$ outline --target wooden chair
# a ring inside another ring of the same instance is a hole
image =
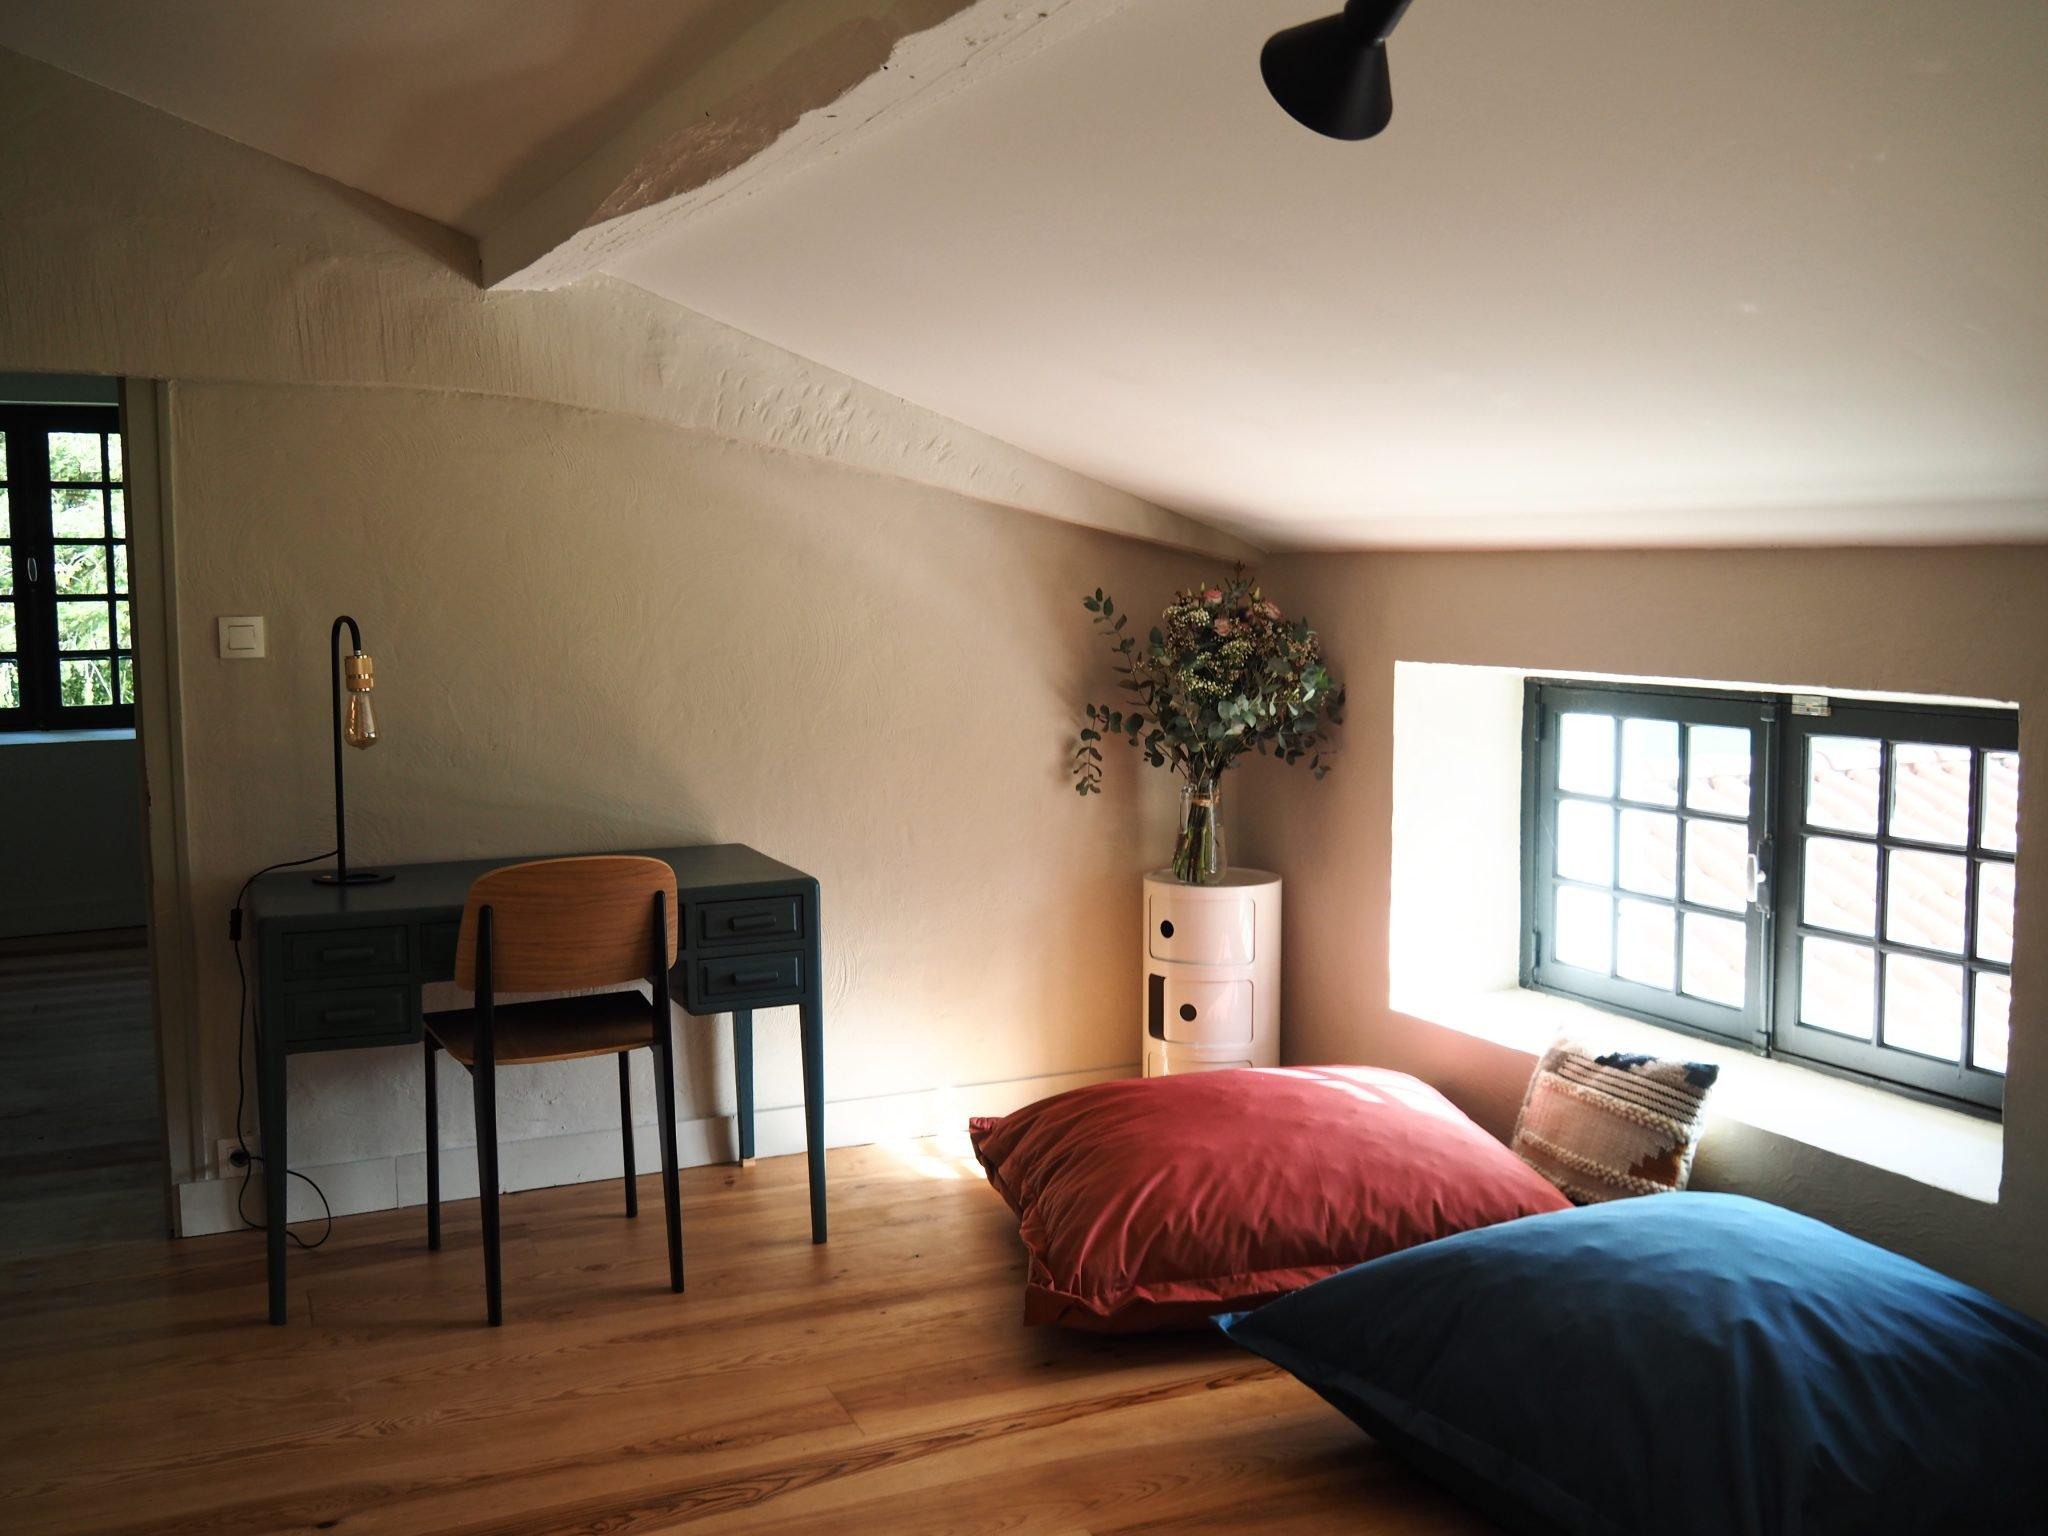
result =
[[[668,863],[643,857],[601,856],[542,860],[492,870],[472,883],[462,918],[455,965],[455,982],[474,993],[473,1007],[425,1016],[428,1246],[440,1249],[440,1192],[435,1052],[442,1049],[471,1072],[474,1096],[489,1324],[502,1323],[496,1087],[497,1067],[612,1054],[618,1056],[627,1217],[637,1216],[628,1054],[645,1047],[654,1053],[671,1288],[683,1290],[669,973],[677,954],[676,881]],[[634,982],[651,981],[652,1007],[637,992],[568,997],[498,1007],[495,992],[557,992]]]

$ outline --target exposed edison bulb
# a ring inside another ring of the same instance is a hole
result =
[[[374,688],[374,663],[369,656],[358,653],[344,658],[344,681],[347,694],[343,722],[343,736],[347,744],[358,749],[367,749],[378,741],[378,732],[371,693]]]

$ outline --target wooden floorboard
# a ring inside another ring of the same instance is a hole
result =
[[[12,1536],[227,1536],[327,1531],[383,1535],[704,1532],[1133,1536],[1141,1532],[1364,1532],[1442,1536],[1492,1529],[1400,1465],[1299,1385],[1213,1335],[1095,1338],[1021,1326],[1023,1264],[1013,1218],[954,1146],[927,1142],[833,1153],[833,1241],[809,1244],[801,1158],[684,1172],[687,1293],[668,1293],[657,1179],[641,1180],[639,1220],[625,1220],[616,1183],[521,1193],[504,1201],[506,1327],[484,1328],[475,1202],[447,1207],[444,1251],[428,1253],[417,1209],[343,1219],[319,1252],[292,1254],[290,1326],[264,1324],[260,1236],[99,1241],[0,1263],[0,1401],[11,1405],[0,1447],[0,1522]]]

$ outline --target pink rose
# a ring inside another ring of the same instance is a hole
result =
[[[1260,603],[1260,610],[1268,619],[1278,621],[1281,617],[1281,612],[1273,602],[1268,601]]]
[[[1227,618],[1219,617],[1214,621],[1213,628],[1215,635],[1226,637],[1231,633],[1233,628],[1232,621]]]
[[[1204,602],[1213,603],[1221,601],[1223,594],[1220,588],[1212,587],[1204,590],[1202,595]]]

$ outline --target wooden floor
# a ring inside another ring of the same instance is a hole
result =
[[[920,1142],[832,1153],[832,1242],[808,1243],[801,1158],[685,1173],[687,1294],[667,1293],[658,1181],[642,1180],[638,1221],[626,1221],[616,1183],[517,1194],[505,1201],[506,1327],[485,1329],[474,1201],[449,1205],[445,1250],[428,1254],[419,1210],[343,1219],[321,1251],[293,1256],[291,1323],[262,1323],[261,1238],[252,1233],[174,1242],[134,1239],[0,1264],[0,1525],[13,1536],[35,1533],[575,1533],[700,1532],[997,1533],[1274,1532],[1477,1533],[1491,1529],[1399,1466],[1303,1388],[1215,1336],[1103,1340],[1021,1327],[1021,1254],[1010,1215],[955,1145]]]
[[[0,946],[0,1261],[138,1233],[162,1233],[168,1224],[147,951],[139,946],[85,951],[56,940],[13,941]],[[101,942],[121,935],[84,936]]]

